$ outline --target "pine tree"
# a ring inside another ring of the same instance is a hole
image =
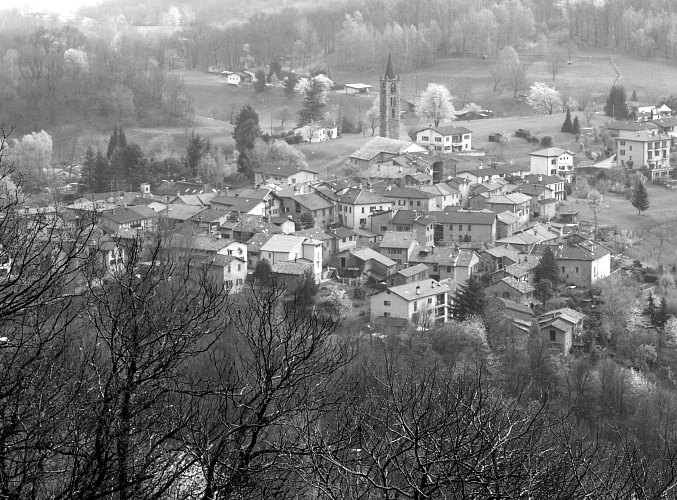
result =
[[[118,127],[118,147],[122,148],[126,148],[127,146],[127,142],[125,134],[121,127]]]
[[[255,110],[250,105],[244,105],[236,117],[234,130],[232,134],[236,144],[236,149],[241,153],[253,148],[255,139],[261,136],[261,132],[259,125],[259,117]]]
[[[255,93],[259,94],[265,92],[266,86],[266,75],[263,70],[259,69],[255,75],[255,80],[253,84],[254,89]]]
[[[111,178],[110,166],[108,161],[104,155],[99,151],[97,151],[95,163],[95,171],[93,192],[106,192],[112,189],[110,184]]]
[[[571,133],[573,132],[573,128],[570,110],[567,106],[567,110],[565,120],[561,127],[561,132],[567,133]]]
[[[638,214],[642,214],[640,213],[649,209],[650,203],[647,190],[642,180],[638,179],[635,184],[631,200],[632,206],[638,210]]]
[[[610,90],[604,109],[606,115],[614,118],[615,119],[624,119],[628,117],[629,113],[626,100],[627,100],[624,87],[620,85],[614,85]]]
[[[534,270],[534,283],[538,283],[542,280],[546,279],[550,281],[554,288],[558,282],[558,272],[555,257],[550,247],[546,247],[539,263]]]
[[[188,144],[186,150],[186,157],[183,159],[184,167],[190,171],[191,175],[196,176],[198,165],[201,159],[210,151],[211,145],[208,138],[204,138],[192,131],[191,135],[188,140]]]
[[[453,318],[459,321],[463,321],[473,316],[483,317],[485,311],[486,301],[485,292],[480,280],[470,279],[467,283],[458,287],[455,294],[452,309]]]
[[[636,90],[633,90],[632,96],[631,97],[631,101],[633,102],[637,102],[637,97]]]
[[[284,91],[285,95],[290,98],[294,96],[295,92],[295,87],[297,83],[297,78],[295,74],[290,73],[284,81]]]
[[[580,124],[578,116],[575,116],[572,126],[572,133],[578,135],[580,132]]]
[[[147,176],[146,172],[147,160],[141,148],[135,143],[132,143],[124,149],[125,171],[125,180],[132,191],[136,191],[140,189],[140,184],[146,181]]]
[[[106,156],[107,159],[110,160],[117,146],[119,141],[118,132],[118,127],[116,126],[114,130],[109,139]]]
[[[88,146],[85,152],[83,164],[81,172],[81,177],[78,191],[82,193],[84,192],[91,193],[95,185],[96,167],[96,154],[91,146]]]

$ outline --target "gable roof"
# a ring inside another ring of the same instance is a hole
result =
[[[467,134],[473,132],[465,127],[459,126],[448,125],[446,126],[431,126],[423,128],[417,131],[416,134],[423,131],[428,130],[432,130],[444,136],[452,135]]]
[[[397,265],[395,261],[368,247],[356,249],[352,249],[348,252],[352,255],[363,261],[374,260],[382,264],[387,267],[392,267]]]
[[[554,184],[559,184],[564,182],[564,180],[556,176],[544,175],[531,174],[524,177],[525,183],[535,185],[542,185],[546,186]]]
[[[468,224],[493,225],[497,218],[497,214],[489,210],[468,210],[458,209],[460,210],[438,211],[430,211],[428,216],[435,217],[438,223],[442,223],[451,224],[455,223]]]
[[[379,193],[386,198],[403,198],[420,199],[429,200],[435,198],[435,194],[411,187],[388,186],[384,188],[382,187],[378,189]]]
[[[271,175],[275,175],[283,177],[289,177],[299,172],[308,172],[314,174],[318,174],[317,171],[307,166],[302,167],[298,167],[287,162],[270,164],[264,164],[254,168],[254,172],[257,173]]]
[[[300,260],[295,261],[281,261],[277,262],[271,266],[271,272],[277,274],[281,274],[298,276],[302,276],[308,271],[313,269],[313,263],[311,262]]]
[[[378,193],[364,189],[351,187],[339,195],[338,201],[341,203],[356,205],[361,204],[366,204],[385,203],[392,204],[393,201],[384,197]]]
[[[379,245],[380,248],[399,248],[406,249],[410,248],[417,243],[415,232],[404,232],[386,231],[383,235],[382,239]]]
[[[308,239],[307,237],[290,235],[283,235],[277,234],[268,239],[262,246],[260,250],[262,251],[275,252],[289,252],[291,251]]]
[[[439,282],[433,279],[425,279],[405,284],[389,287],[386,291],[380,293],[391,293],[399,296],[408,301],[415,300],[431,296],[445,292],[454,292],[458,286],[458,283],[450,279],[446,279]]]
[[[539,323],[544,322],[548,320],[558,318],[572,325],[576,324],[587,316],[585,314],[567,307],[550,311],[540,316],[539,317]]]
[[[507,285],[516,290],[522,294],[527,294],[532,292],[536,289],[532,285],[527,282],[523,281],[519,281],[511,276],[506,276],[497,283],[501,282]],[[488,287],[489,288],[497,284],[493,284]]]
[[[592,261],[597,260],[611,253],[609,249],[598,243],[594,243],[588,240],[574,244],[565,243],[556,248],[553,252],[556,259],[565,260],[573,260]]]
[[[152,209],[144,205],[128,207],[118,207],[114,209],[105,211],[101,213],[100,217],[105,220],[109,220],[118,224],[124,224],[136,221],[152,218],[157,218],[158,214]]]
[[[391,224],[399,225],[411,225],[416,222],[425,225],[433,223],[437,220],[436,219],[419,211],[404,209],[398,209],[394,214],[391,220]]]
[[[522,193],[509,193],[511,194],[499,195],[493,195],[489,197],[486,201],[487,204],[495,204],[512,205],[516,205],[524,203],[528,203],[531,201],[530,197]]]
[[[473,261],[477,255],[474,249],[466,248],[443,247],[431,247],[421,250],[410,258],[410,262],[434,264],[445,266],[462,267],[466,268],[473,264]]]
[[[301,194],[297,194],[286,197],[285,198],[298,203],[309,210],[314,210],[327,209],[333,207],[335,204],[319,194],[312,192],[313,193]]]
[[[395,273],[404,277],[411,277],[423,272],[424,272],[430,269],[427,265],[420,263],[422,264],[416,264],[401,270]]]
[[[223,207],[233,211],[237,211],[246,213],[254,209],[264,202],[261,198],[251,198],[236,196],[216,196],[211,201],[211,206]]]
[[[548,158],[561,156],[563,154],[573,154],[569,151],[561,148],[554,147],[552,148],[546,148],[537,150],[529,153],[531,156],[548,157]]]
[[[382,137],[375,137],[349,156],[352,158],[363,160],[371,160],[382,153],[386,153],[396,155],[403,153],[408,150],[415,151],[425,151],[424,149],[413,142]]]

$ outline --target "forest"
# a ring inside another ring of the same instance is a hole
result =
[[[188,2],[176,5],[165,2],[108,2],[81,10],[80,17],[65,24],[55,19],[26,16],[17,11],[6,11],[0,23],[0,51],[1,61],[0,110],[6,121],[16,124],[21,131],[83,121],[93,128],[104,121],[107,126],[125,119],[148,125],[160,123],[186,123],[192,116],[191,100],[180,80],[170,72],[177,68],[222,69],[261,68],[277,62],[287,71],[307,72],[311,69],[369,71],[380,70],[385,53],[391,52],[398,71],[412,71],[447,55],[496,59],[501,49],[510,46],[522,54],[543,55],[556,49],[571,54],[587,48],[599,48],[674,61],[677,45],[677,6],[671,2],[648,2],[517,0],[474,2],[431,0],[382,0],[366,2],[343,0],[320,6],[305,2],[259,6],[238,4],[234,11],[219,8],[216,2]]]

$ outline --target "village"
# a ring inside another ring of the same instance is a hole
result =
[[[666,106],[641,108],[637,120],[609,124],[617,156],[575,168],[573,151],[537,144],[529,154],[530,164],[489,161],[473,145],[472,123],[428,126],[416,130],[412,141],[400,138],[401,84],[389,60],[380,87],[379,134],[351,153],[344,167],[350,175],[323,179],[317,169],[282,163],[255,167],[253,186],[213,190],[198,182],[166,181],[159,184],[142,183],[139,192],[115,191],[78,195],[65,211],[69,225],[88,224],[97,213],[98,248],[103,264],[112,277],[126,268],[131,247],[145,234],[163,232],[165,247],[171,251],[186,251],[195,256],[191,264],[207,268],[233,296],[271,279],[293,291],[308,278],[318,287],[316,307],[325,307],[347,320],[358,320],[365,335],[401,334],[430,329],[459,318],[455,303],[471,282],[481,284],[488,308],[499,314],[507,336],[524,342],[534,322],[540,327],[544,343],[563,355],[588,348],[591,339],[584,329],[588,311],[572,309],[566,297],[584,298],[584,304],[594,304],[593,287],[612,275],[625,272],[614,237],[604,238],[595,221],[582,221],[566,202],[578,177],[613,168],[648,172],[649,180],[669,185],[670,158],[677,121]],[[338,137],[335,125],[313,125],[293,129],[307,142],[330,141]],[[354,84],[350,90],[359,93],[370,91],[365,84]],[[248,73],[227,73],[227,79],[253,77]],[[539,263],[547,253],[550,277]],[[10,273],[11,262],[4,262],[5,273]]]

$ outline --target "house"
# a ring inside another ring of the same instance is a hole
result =
[[[384,187],[373,189],[384,197],[392,201],[395,208],[406,208],[426,213],[437,209],[437,198],[435,194],[411,187],[401,187],[391,185]]]
[[[267,215],[266,210],[266,202],[260,198],[252,198],[237,196],[222,196],[216,196],[211,199],[210,206],[213,208],[239,214],[242,214],[263,216]]]
[[[434,217],[436,220],[434,231],[434,239],[435,243],[444,242],[448,244],[456,242],[468,242],[487,243],[491,244],[495,241],[497,232],[497,214],[489,210],[449,210],[429,212],[429,216]]]
[[[176,227],[176,225],[183,223],[187,221],[198,213],[205,209],[205,207],[201,206],[178,204],[166,204],[157,202],[153,202],[147,206],[155,211],[162,222],[166,228],[171,229]]]
[[[453,298],[458,284],[450,280],[440,282],[433,279],[424,280],[391,287],[378,293],[371,295],[370,300],[371,320],[380,317],[405,319],[417,327],[428,328],[434,324],[445,323],[452,319],[452,310]]]
[[[286,290],[294,291],[298,285],[302,282],[306,273],[313,273],[313,265],[311,262],[303,261],[279,261],[271,266],[271,272],[275,278],[276,282],[284,286]]]
[[[425,149],[413,142],[384,137],[374,137],[363,146],[350,155],[350,163],[359,168],[365,169],[376,163],[381,163],[389,159],[407,152],[425,152]]]
[[[397,271],[397,263],[393,260],[368,247],[350,249],[346,254],[339,257],[340,267],[344,269],[354,268],[360,274],[373,279],[377,281],[381,281],[386,279]]]
[[[670,117],[666,117],[652,120],[652,124],[653,123],[659,127],[659,133],[669,135],[672,139],[673,146],[677,137],[677,117],[668,116]]]
[[[390,287],[427,279],[429,269],[427,265],[423,264],[416,264],[400,270],[388,278],[387,282]]]
[[[431,152],[444,153],[460,152],[472,150],[472,131],[464,127],[456,126],[441,126],[433,127],[431,126],[415,132],[415,142],[419,145],[427,149]]]
[[[556,204],[555,194],[553,190],[541,184],[533,184],[523,183],[518,186],[518,191],[525,195],[530,197],[531,200],[529,209],[533,217],[554,217],[556,212]]]
[[[459,283],[464,283],[474,275],[477,270],[479,262],[479,257],[474,249],[464,248],[459,248],[455,246],[447,247],[432,247],[421,249],[410,257],[410,264],[426,264],[429,268],[429,276],[434,279],[440,280],[451,279]]]
[[[644,130],[630,133],[621,131],[615,139],[617,159],[621,166],[638,170],[644,167],[648,167],[651,180],[655,180],[659,178],[668,178],[670,167],[670,149],[672,141],[672,136],[653,130]]]
[[[570,236],[565,243],[554,248],[553,253],[558,267],[559,277],[565,283],[583,287],[589,286],[610,275],[611,267],[611,251],[604,246],[589,240],[580,241]]]
[[[324,120],[300,126],[293,129],[293,134],[296,136],[300,136],[302,141],[311,143],[322,142],[329,140],[338,138],[338,125],[334,122]]]
[[[254,80],[254,78],[251,74],[251,72],[239,71],[224,71],[220,74],[226,78],[226,83],[230,85],[234,85],[238,86],[247,84],[251,84]]]
[[[357,236],[355,232],[347,228],[339,226],[339,227],[330,228],[327,232],[333,234],[336,239],[336,252],[343,252],[351,249],[357,247]]]
[[[367,170],[360,172],[360,177],[365,180],[373,183],[381,181],[400,186],[411,186],[415,187],[430,186],[432,183],[432,176],[428,169],[409,163],[406,160],[409,154],[398,156],[381,163],[375,163],[369,166]]]
[[[415,210],[400,209],[389,213],[391,217],[386,230],[390,231],[405,232],[415,232],[419,245],[423,247],[434,246],[434,226],[436,219]]]
[[[558,201],[566,199],[565,182],[562,178],[555,175],[544,175],[538,174],[536,175],[529,175],[524,178],[524,184],[519,184],[517,188],[522,188],[526,184],[533,186],[542,186],[552,191],[554,198]]]
[[[169,197],[169,204],[176,205],[180,204],[193,206],[206,207],[210,205],[212,199],[218,195],[214,192],[183,194],[177,192],[176,196],[172,197]]]
[[[583,346],[582,334],[583,332],[583,323],[586,315],[569,308],[563,308],[548,312],[538,317],[538,324],[542,334],[543,344],[560,351],[564,355],[568,355],[574,346]]]
[[[202,234],[191,235],[175,234],[164,240],[164,250],[170,252],[181,252],[190,255],[205,256],[212,257],[216,255],[235,256],[247,260],[247,245],[243,243],[235,241],[230,241],[210,235]]]
[[[436,200],[436,208],[432,210],[443,210],[447,207],[454,206],[461,206],[461,193],[458,189],[447,183],[437,183],[430,186],[419,186],[420,190],[434,195]]]
[[[548,175],[557,176],[569,183],[572,183],[574,174],[573,153],[563,149],[554,147],[541,149],[530,153],[531,164],[530,165],[530,173],[533,175]]]
[[[489,285],[485,288],[485,293],[489,296],[499,297],[528,305],[532,303],[535,289],[530,283],[516,280],[515,278],[507,276],[496,282]]]
[[[127,250],[124,245],[120,245],[117,241],[109,238],[97,243],[95,249],[100,255],[105,271],[112,276],[119,276],[126,270],[129,256]],[[0,277],[4,276],[1,269],[0,271]]]
[[[247,251],[248,272],[253,273],[259,261],[262,260],[261,255],[261,247],[274,235],[262,233],[258,233],[253,235],[250,239],[246,241]]]
[[[236,294],[242,292],[247,276],[248,269],[246,255],[244,257],[232,255],[227,255],[218,254],[211,256],[198,256],[189,260],[189,268],[193,268],[201,272],[207,272],[207,274],[219,282],[223,283],[225,288],[229,294]]]
[[[419,245],[417,240],[417,236],[415,232],[398,232],[388,231],[383,234],[383,237],[379,245],[379,252],[383,255],[387,256],[396,262],[398,269],[402,269],[408,267],[410,258]]]
[[[509,212],[518,217],[520,226],[524,226],[529,222],[531,201],[531,197],[518,192],[508,194],[495,196],[493,195],[485,200],[485,207],[496,213]]]
[[[206,208],[197,213],[189,218],[187,221],[197,227],[201,231],[211,234],[219,234],[220,232],[221,226],[233,217],[228,211],[212,208]]]
[[[298,168],[292,164],[286,163],[277,163],[275,164],[266,164],[259,166],[254,169],[255,180],[254,181],[256,185],[263,185],[269,183],[278,185],[283,187],[292,186],[319,181],[319,174],[314,170],[309,167]]]
[[[497,238],[500,239],[508,237],[514,234],[522,225],[519,217],[511,212],[507,211],[505,212],[497,213]]]
[[[365,190],[358,186],[344,190],[338,197],[337,208],[338,223],[351,229],[366,228],[369,215],[386,210],[391,209],[393,205],[393,201],[371,190]]]
[[[526,350],[530,330],[532,322],[536,319],[532,308],[523,304],[507,299],[500,297],[492,297],[487,300],[488,309],[494,311],[498,316],[504,320],[505,329],[503,330],[506,337],[502,340],[508,345],[511,345],[520,350]]]
[[[153,232],[157,230],[158,214],[152,209],[147,206],[139,205],[141,206],[119,207],[101,212],[100,216],[99,225],[102,229],[110,234],[115,233],[124,229],[132,229]]]
[[[302,260],[312,264],[311,269],[315,277],[316,284],[321,281],[322,263],[323,259],[322,248],[322,243],[311,238],[291,235],[273,235],[260,247],[259,256],[260,259],[265,259],[270,263],[271,267],[280,262],[292,262]]]
[[[499,245],[480,251],[479,258],[478,271],[484,274],[492,274],[520,261],[520,254],[518,250],[511,246],[506,244],[507,245]]]
[[[659,131],[660,129],[659,125],[653,122],[653,121],[640,122],[624,121],[615,121],[605,126],[613,138],[618,137],[621,132],[636,132],[646,130],[654,130]]]
[[[540,256],[536,255],[529,255],[523,254],[520,258],[520,262],[515,263],[507,266],[493,274],[489,280],[490,282],[494,282],[505,277],[509,277],[513,278],[517,281],[525,282],[534,285],[534,280],[535,270],[540,262]]]
[[[263,217],[259,215],[248,215],[246,214],[238,216],[231,214],[226,221],[222,222],[218,231],[222,238],[244,242],[249,240],[252,236],[258,233],[262,233],[270,235],[284,233],[279,226],[269,221],[267,217]]]
[[[326,228],[335,221],[335,203],[316,192],[309,192],[304,194],[300,194],[296,192],[291,192],[287,189],[273,195],[280,201],[280,213],[284,215],[290,215],[295,218],[299,217],[303,214],[307,214],[311,216],[315,227],[319,227]]]
[[[226,187],[225,190],[220,192],[209,199],[211,200],[217,197],[225,197],[227,200],[233,197],[250,200],[262,200],[265,204],[265,211],[260,215],[272,216],[276,216],[280,214],[279,207],[279,200],[272,195],[276,192],[268,187],[250,188],[232,188]],[[240,208],[239,212],[244,212]]]
[[[296,236],[307,237],[322,243],[322,249],[323,259],[326,263],[331,256],[338,252],[337,237],[331,232],[321,228],[311,228],[294,232],[293,235]]]

